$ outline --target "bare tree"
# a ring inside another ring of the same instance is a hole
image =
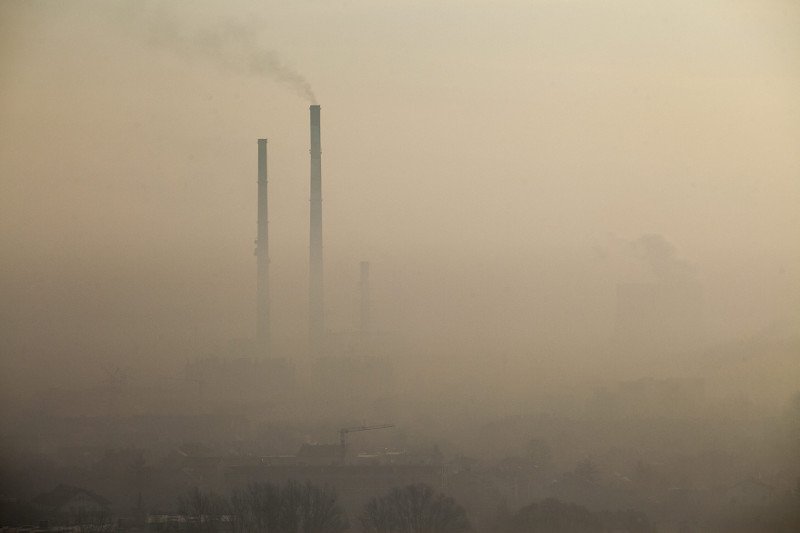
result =
[[[339,506],[337,500],[337,496],[334,490],[328,486],[318,487],[308,482],[301,484],[290,482],[283,490],[295,494],[294,500],[301,504],[295,508],[299,519],[299,523],[304,533],[321,532],[334,532],[345,531],[348,527],[346,516]]]
[[[374,498],[367,504],[361,517],[361,523],[365,531],[372,533],[457,533],[471,530],[471,526],[464,509],[451,498],[436,492],[430,486],[423,484],[416,484],[392,489],[386,496]]]
[[[186,520],[187,530],[208,533],[214,533],[220,531],[224,517],[228,511],[228,503],[223,497],[213,492],[205,492],[196,487],[187,492],[179,498],[179,512]]]
[[[280,489],[277,485],[269,483],[254,483],[243,489],[236,489],[231,498],[233,518],[234,531],[277,531],[279,526],[282,507]]]
[[[73,508],[69,510],[69,523],[72,524],[75,530],[81,533],[90,533],[112,531],[112,517],[107,508],[103,507],[93,510],[82,508]]]
[[[268,483],[254,483],[243,489],[236,490],[231,498],[232,516],[232,530],[239,532],[255,531],[269,533],[337,533],[348,529],[348,524],[345,514],[337,502],[337,496],[334,490],[328,487],[318,487],[309,482],[303,483],[289,481],[284,486]]]

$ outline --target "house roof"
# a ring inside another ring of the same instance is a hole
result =
[[[83,494],[95,501],[98,505],[107,506],[110,504],[109,500],[88,490],[68,485],[60,484],[49,492],[41,494],[34,499],[32,503],[45,507],[57,509],[72,501],[78,494]]]

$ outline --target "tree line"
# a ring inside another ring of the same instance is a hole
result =
[[[349,530],[351,524],[339,503],[335,490],[327,486],[316,486],[309,482],[289,481],[283,484],[256,483],[234,490],[229,498],[197,488],[192,489],[179,498],[179,514],[184,516],[185,530],[200,533],[214,533],[224,531],[235,533],[337,533]],[[395,489],[384,495],[372,498],[357,517],[362,530],[371,533],[463,533],[472,529],[465,510],[452,499],[423,484],[414,484]]]
[[[200,533],[232,532],[237,533],[338,533],[350,530],[352,525],[340,504],[335,490],[327,486],[316,486],[309,482],[289,481],[283,484],[254,483],[234,491],[229,498],[194,488],[179,498],[179,514],[183,516],[184,530]],[[368,533],[462,533],[474,531],[464,508],[453,499],[424,484],[414,484],[395,488],[368,501],[357,518],[356,530]],[[633,510],[592,512],[582,506],[550,498],[525,506],[512,513],[500,508],[492,530],[501,533],[549,533],[553,532],[586,533],[654,533],[656,529],[644,514]]]

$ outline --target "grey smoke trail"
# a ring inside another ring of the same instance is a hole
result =
[[[317,101],[309,82],[300,74],[280,61],[273,51],[260,50],[253,53],[249,58],[249,63],[251,71],[257,74],[269,76],[291,87],[301,96],[314,105]]]
[[[256,22],[244,23],[229,19],[215,19],[214,23],[193,28],[170,8],[169,3],[156,3],[143,2],[133,6],[127,5],[124,13],[125,23],[143,31],[145,39],[150,45],[171,51],[189,59],[206,61],[221,69],[245,75],[263,77],[280,83],[311,103],[317,102],[309,81],[295,69],[283,62],[275,52],[264,47],[259,39],[261,31]]]

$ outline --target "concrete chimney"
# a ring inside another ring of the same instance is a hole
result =
[[[324,332],[324,295],[323,272],[322,217],[321,151],[320,114],[320,105],[310,105],[310,243],[309,314],[309,326],[310,344],[313,355],[321,355],[323,350]]]
[[[370,319],[370,292],[369,277],[370,263],[367,261],[360,261],[360,281],[359,285],[360,293],[360,330],[362,335],[368,334],[371,328]]]
[[[257,260],[257,334],[258,350],[261,355],[265,356],[269,355],[270,347],[269,292],[268,218],[267,154],[267,139],[258,139],[258,183],[257,216],[257,236],[255,253]]]

